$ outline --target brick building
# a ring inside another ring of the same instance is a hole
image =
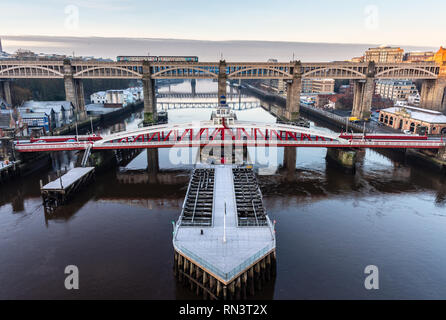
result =
[[[409,130],[410,132],[417,133],[419,127],[427,127],[427,134],[446,134],[446,116],[441,113],[441,112],[425,109],[409,106],[403,107],[394,107],[383,109],[380,112],[379,121],[385,125],[400,130]]]

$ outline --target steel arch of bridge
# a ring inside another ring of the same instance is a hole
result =
[[[114,77],[114,76],[118,78],[122,77],[127,78],[134,78],[138,79],[141,78],[141,73],[132,69],[119,66],[110,66],[106,68],[98,66],[95,66],[84,69],[82,69],[73,74],[73,78],[88,78],[90,77],[95,78],[101,72],[94,72],[104,70],[103,72],[110,75],[107,77]],[[107,70],[107,72],[104,71]]]
[[[233,67],[229,66],[227,71],[228,75],[227,74],[228,79],[257,79],[257,78],[261,79],[265,78],[276,79],[292,79],[292,74],[290,74],[289,67],[277,66],[278,67],[272,66],[255,66],[239,67],[241,66]]]
[[[428,78],[435,78],[438,76],[432,71],[416,67],[393,67],[391,68],[385,69],[376,73],[375,77],[378,78],[389,78],[393,79],[394,76],[395,78],[395,74],[398,74],[398,78],[406,76],[410,78],[411,77],[411,73],[416,73],[418,77],[419,76],[425,77]]]
[[[163,102],[157,101],[157,106],[158,110],[163,110],[161,111],[169,110],[186,109],[190,108],[209,109],[215,109],[220,106],[218,102],[212,102],[214,103],[208,102]],[[235,101],[233,102],[227,102],[228,108],[236,110],[245,110],[259,108],[262,106],[259,102],[242,102],[240,103]]]
[[[357,68],[337,67],[324,67],[322,68],[316,68],[306,72],[302,74],[302,78],[327,78],[348,77],[351,79],[366,79],[366,73],[358,71]]]
[[[152,73],[152,78],[157,79],[170,78],[174,77],[179,78],[209,78],[218,78],[218,71],[218,67],[215,68],[217,71],[212,71],[214,69],[197,66],[192,65],[190,66],[181,65],[177,66],[157,69],[159,68],[154,67]]]
[[[187,141],[202,140],[204,131],[210,134],[206,137],[215,137],[223,135],[223,140],[228,137],[235,137],[243,139],[244,137],[253,138],[265,138],[265,141],[269,141],[280,140],[279,136],[279,132],[289,136],[303,135],[307,138],[313,136],[317,140],[331,140],[344,141],[345,139],[339,138],[339,135],[313,129],[291,125],[281,124],[261,124],[243,121],[237,121],[229,127],[214,124],[212,121],[197,121],[188,123],[159,125],[141,128],[134,130],[116,133],[103,138],[95,143],[95,147],[111,142],[120,141],[121,143],[125,139],[137,140],[144,135],[150,135],[149,139],[152,140],[156,137],[158,140],[158,135],[162,136],[164,132],[164,139],[170,138],[172,134],[175,142],[179,142],[186,138]]]
[[[35,77],[44,78],[63,78],[64,74],[60,71],[43,66],[35,65],[24,66],[20,65],[17,65],[1,69],[0,70],[0,78],[4,78],[6,76],[9,78],[31,78]],[[18,70],[20,72],[14,72]]]

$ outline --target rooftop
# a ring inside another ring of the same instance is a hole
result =
[[[45,109],[50,108],[54,110],[54,112],[58,113],[62,111],[67,111],[71,109],[72,107],[71,102],[67,101],[35,101],[32,100],[24,102],[21,108],[36,109],[36,108]]]
[[[418,120],[430,123],[446,123],[446,116],[438,111],[430,110],[416,107],[412,106],[405,106],[403,107],[394,107],[382,109],[382,111],[391,113],[395,114],[403,109],[405,109],[412,119]]]

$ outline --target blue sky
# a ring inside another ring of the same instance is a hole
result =
[[[254,40],[312,42],[393,44],[427,46],[435,46],[446,45],[446,1],[432,0],[415,1],[407,0],[368,1],[332,0],[218,0],[38,0],[0,0],[0,35],[37,35],[165,38],[208,40]]]

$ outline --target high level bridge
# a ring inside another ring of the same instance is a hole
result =
[[[3,60],[0,64],[0,76],[1,84],[0,93],[11,103],[11,96],[9,80],[25,78],[39,78],[64,79],[66,96],[67,100],[72,102],[76,108],[83,110],[84,104],[82,79],[139,79],[143,81],[145,111],[150,121],[156,121],[156,109],[154,79],[214,79],[218,81],[218,96],[226,95],[226,81],[233,79],[277,79],[287,81],[287,103],[285,115],[288,119],[293,120],[298,116],[299,110],[301,86],[302,79],[313,78],[351,79],[355,81],[353,116],[362,117],[370,111],[375,79],[414,79],[424,80],[421,93],[421,106],[430,109],[442,110],[446,108],[446,102],[444,96],[446,86],[445,67],[432,62],[402,63],[379,63],[323,62],[317,63],[293,61],[285,63],[237,62],[227,62],[223,60],[218,62],[149,62],[145,61],[127,62],[73,61],[68,60],[60,61],[37,61]]]

